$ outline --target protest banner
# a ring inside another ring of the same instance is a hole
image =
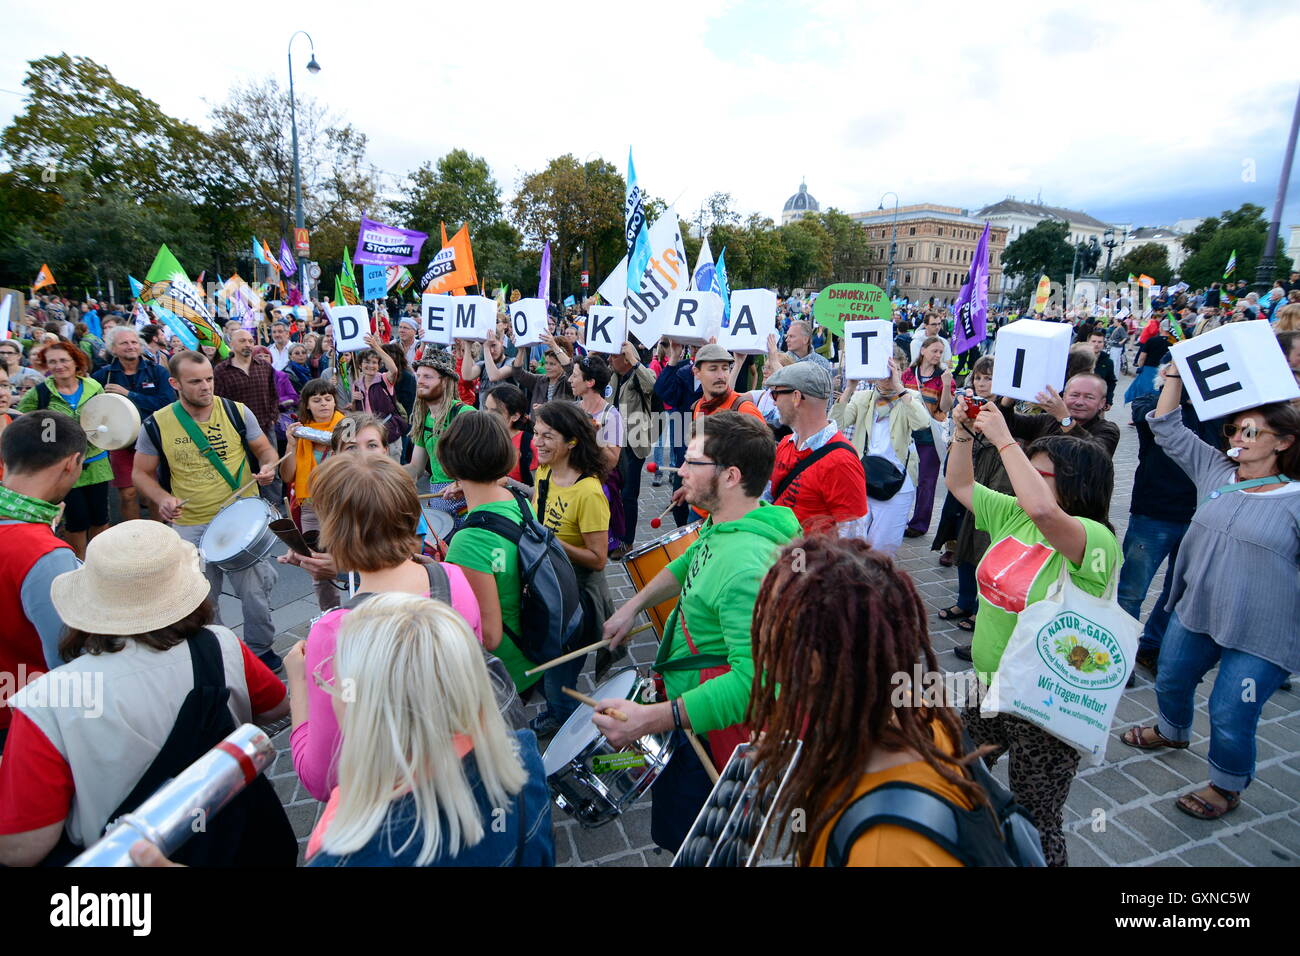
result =
[[[362,300],[367,301],[372,301],[383,299],[387,292],[387,275],[385,267],[374,265],[363,265],[362,270]]]
[[[675,209],[670,206],[648,229],[650,258],[641,278],[637,293],[629,294],[626,256],[598,288],[598,292],[604,301],[615,306],[624,307],[626,298],[628,333],[647,348],[653,347],[660,337],[669,313],[668,297],[672,292],[686,288],[688,280],[686,253]]]
[[[891,319],[892,311],[890,302],[884,291],[874,285],[862,283],[839,283],[823,288],[813,304],[813,317],[817,324],[837,335],[844,335],[844,323],[848,321],[874,319],[887,321]]]
[[[359,234],[354,257],[355,263],[381,266],[414,264],[418,262],[423,244],[429,236],[425,233],[393,227],[371,220],[362,215]]]
[[[994,369],[993,392],[998,395],[1032,402],[1049,385],[1058,390],[1063,388],[1073,330],[1068,324],[1026,318],[1010,323],[999,330],[996,342],[997,361]]]
[[[1170,350],[1189,398],[1202,422],[1227,416],[1268,403],[1289,401],[1300,396],[1300,390],[1269,323],[1265,321],[1247,321],[1228,324],[1172,346]]]
[[[733,355],[766,354],[768,336],[775,333],[775,319],[777,296],[775,291],[764,289],[745,289],[731,292],[731,319],[719,334],[719,343]]]

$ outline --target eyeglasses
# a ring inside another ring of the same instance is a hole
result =
[[[1236,436],[1240,432],[1244,441],[1252,441],[1256,439],[1258,435],[1267,434],[1277,436],[1278,433],[1271,430],[1259,428],[1251,424],[1239,425],[1229,423],[1223,425],[1222,431],[1224,436],[1230,439]]]
[[[683,466],[700,467],[707,467],[721,468],[729,467],[715,462],[686,459],[683,462]]]

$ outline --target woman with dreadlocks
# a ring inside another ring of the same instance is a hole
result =
[[[840,815],[852,801],[886,783],[900,781],[919,786],[968,809],[987,803],[981,786],[972,780],[960,755],[961,719],[951,707],[921,702],[920,688],[907,688],[915,667],[929,674],[941,673],[927,633],[927,611],[910,578],[894,566],[892,559],[858,539],[820,536],[796,540],[786,547],[764,579],[754,610],[754,677],[746,725],[764,728],[756,757],[762,790],[774,787],[793,757],[796,739],[803,737],[803,751],[776,809],[776,820],[801,810],[806,825],[792,833],[793,847],[800,865],[825,866],[828,839]],[[871,827],[852,845],[845,860],[849,866],[960,866],[958,859],[924,836],[902,826],[888,824]]]

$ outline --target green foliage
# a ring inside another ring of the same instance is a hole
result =
[[[1184,245],[1190,254],[1181,267],[1181,278],[1193,288],[1208,288],[1212,282],[1223,280],[1223,272],[1229,258],[1235,249],[1237,256],[1236,267],[1230,279],[1234,282],[1242,278],[1253,283],[1266,241],[1268,228],[1263,208],[1252,204],[1243,204],[1237,211],[1224,211],[1219,217],[1209,217],[1184,239]],[[1286,278],[1292,268],[1292,258],[1280,252],[1280,244],[1275,269],[1270,279]]]
[[[1167,248],[1160,243],[1149,242],[1135,248],[1119,259],[1112,262],[1110,273],[1112,281],[1124,281],[1130,273],[1135,276],[1147,275],[1153,278],[1157,285],[1165,286],[1171,284],[1173,273],[1169,261]]]
[[[1046,274],[1054,281],[1064,283],[1074,261],[1074,250],[1067,240],[1070,225],[1060,221],[1046,219],[1008,244],[1001,258],[1005,276],[1019,278],[1021,291],[1027,290],[1031,293],[1041,275]]]

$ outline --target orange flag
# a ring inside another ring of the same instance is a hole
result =
[[[43,263],[32,286],[33,292],[48,285],[55,285],[56,281],[48,265]]]
[[[445,225],[442,230],[443,240],[443,251],[450,250],[451,254],[450,264],[451,268],[429,281],[424,291],[429,294],[444,293],[463,295],[467,287],[477,285],[477,278],[470,238],[467,224],[463,226],[448,243],[446,240]]]

